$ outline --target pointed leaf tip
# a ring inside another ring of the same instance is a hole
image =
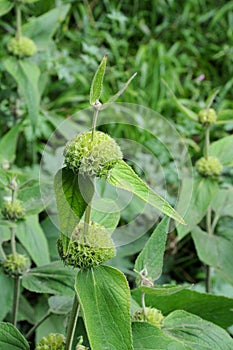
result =
[[[90,92],[90,104],[93,105],[98,101],[101,95],[103,83],[107,61],[107,55],[104,55],[104,56],[96,72],[92,81]]]

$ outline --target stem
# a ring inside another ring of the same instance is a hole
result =
[[[15,259],[17,254],[16,249],[16,245],[15,236],[15,232],[14,227],[10,227],[11,237],[11,247],[12,253],[14,257]]]
[[[77,322],[80,308],[80,306],[78,302],[77,296],[75,295],[71,312],[69,320],[69,322],[67,330],[66,339],[65,349],[63,350],[70,350],[72,349],[73,341],[74,336]]]
[[[16,16],[17,28],[16,37],[19,41],[21,37],[21,8],[20,4],[17,4],[16,7]]]
[[[93,118],[92,131],[92,142],[94,138],[95,128],[96,130],[96,124],[99,111],[97,107],[94,107],[94,114]]]
[[[211,287],[211,273],[210,266],[207,265],[206,268],[206,278],[205,287],[206,293],[210,293]],[[207,210],[206,219],[206,229],[209,236],[211,236],[212,232],[211,221],[211,207],[209,206]]]
[[[215,228],[217,224],[220,217],[217,215],[216,214],[213,220],[211,230],[211,234],[213,234],[215,230]]]
[[[212,234],[211,221],[211,207],[208,207],[206,217],[206,222],[207,232],[210,236]]]
[[[0,255],[2,255],[3,260],[6,260],[7,258],[5,253],[1,244],[0,245]]]
[[[39,326],[41,324],[50,316],[52,312],[49,310],[34,326],[30,329],[26,335],[26,338],[27,340],[30,339],[34,332]]]
[[[85,238],[88,234],[90,221],[91,211],[91,202],[90,205],[89,203],[85,212],[84,223],[84,241],[85,243]]]
[[[205,136],[205,158],[208,159],[209,155],[210,138],[210,127],[208,126],[206,127]]]
[[[13,304],[12,321],[13,325],[16,326],[18,313],[19,300],[20,292],[20,276],[16,276],[14,279],[14,293]]]
[[[146,293],[142,292],[142,298],[141,303],[142,301],[142,306],[144,317],[145,321],[146,319],[146,311],[145,298],[145,294]]]

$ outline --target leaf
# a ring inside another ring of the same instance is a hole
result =
[[[10,181],[8,174],[1,168],[0,169],[0,187],[5,188],[7,187]],[[1,158],[1,145],[0,147],[0,160]]]
[[[213,267],[218,270],[221,274],[229,283],[233,284],[233,273],[232,275],[233,267],[233,254],[232,256],[233,248],[233,242],[221,236],[214,235],[210,235],[203,231],[197,226],[192,232],[192,237],[194,241],[198,256],[201,261],[206,264]]]
[[[38,217],[35,215],[31,216],[28,216],[25,221],[18,222],[16,231],[16,235],[19,240],[28,252],[35,263],[39,266],[46,264],[50,262],[49,254],[48,245],[46,238],[42,229],[38,221]]]
[[[70,8],[70,4],[65,4],[67,5],[62,5],[49,11],[42,15],[35,18],[31,18],[26,24],[22,26],[22,34],[30,38],[34,41],[36,45],[39,50],[46,50],[48,47],[54,34],[64,20]]]
[[[166,247],[166,242],[168,230],[168,218],[165,217],[158,225],[150,237],[145,246],[138,256],[134,265],[135,270],[139,272],[145,269],[146,271],[146,276],[154,281],[158,279],[162,273],[163,263],[164,252]]]
[[[24,98],[28,109],[28,114],[33,130],[35,130],[38,120],[40,97],[38,86],[40,71],[37,65],[31,61],[27,60],[18,60],[12,57],[10,57],[4,61],[5,67],[9,74],[14,78],[17,83],[20,92]]]
[[[91,216],[91,220],[103,226],[111,233],[114,231],[117,226],[120,219],[120,212],[115,202],[110,199],[105,198],[102,198],[98,199],[94,199],[92,202]]]
[[[39,214],[44,208],[44,204],[41,197],[41,193],[40,186],[37,180],[29,180],[22,186],[20,188],[18,192],[18,199],[22,201],[23,203],[23,207],[27,215]]]
[[[0,321],[4,319],[8,312],[11,310],[13,301],[13,292],[14,286],[13,279],[8,276],[1,270],[0,271],[0,287],[1,285],[0,292],[0,299],[5,302],[3,302],[1,303],[0,314]]]
[[[154,307],[160,310],[164,315],[168,315],[172,311],[181,309],[199,316],[224,328],[228,328],[232,325],[233,313],[233,299],[225,297],[202,293],[187,289],[185,289],[170,295],[160,295],[146,294],[146,306]],[[132,297],[141,305],[141,292],[138,288],[132,291]]]
[[[6,14],[12,9],[13,5],[12,1],[6,0],[1,0],[0,3],[0,16],[2,16]]]
[[[190,288],[189,284],[188,286],[184,285],[179,286],[173,285],[157,285],[152,287],[142,286],[139,287],[135,290],[141,290],[139,291],[146,293],[144,294],[148,294],[156,296],[165,296],[174,294],[181,291],[182,290]]]
[[[56,314],[65,315],[71,311],[73,303],[73,298],[69,296],[56,295],[51,297],[50,297],[48,301],[49,305],[51,311]]]
[[[29,350],[29,345],[28,343],[21,333],[12,324],[3,322],[0,322],[0,349],[15,350]]]
[[[173,312],[164,319],[163,330],[169,335],[174,338],[179,340],[192,349],[199,350],[231,350],[233,347],[233,340],[227,332],[218,326],[210,322],[204,320],[197,316],[182,310],[178,310]]]
[[[62,262],[58,261],[47,265],[31,269],[22,277],[22,281],[23,287],[31,291],[39,293],[43,293],[63,295],[69,295],[73,296],[74,292],[73,285],[74,287],[74,280],[75,272],[74,270],[63,266]]]
[[[21,127],[21,123],[19,123],[14,126],[1,138],[0,143],[0,160],[1,164],[4,160],[6,160],[11,163],[14,161],[15,157],[17,141]]]
[[[125,276],[119,271],[109,266],[100,266],[98,267],[79,271],[76,278],[75,288],[82,310],[84,320],[89,340],[92,350],[98,350],[100,349],[111,350],[115,349],[128,350],[132,349],[131,329],[130,320],[130,290]]]
[[[178,203],[177,210],[185,214],[184,219],[187,224],[188,225],[184,227],[179,225],[177,229],[179,239],[181,239],[197,225],[202,219],[205,215],[207,211],[208,207],[213,199],[218,189],[218,183],[212,179],[207,178],[197,177],[194,181],[190,178],[184,178]],[[191,201],[190,198],[190,192],[191,194]]]
[[[214,198],[211,204],[211,208],[215,211],[216,215],[220,217],[223,216],[229,216],[233,217],[233,210],[232,212],[233,204],[233,188],[231,187],[227,189],[220,189],[217,194]]]
[[[172,337],[166,334],[160,329],[148,323],[144,322],[135,322],[132,324],[133,340],[134,350],[193,350],[184,344],[179,340]]]
[[[231,136],[227,136],[217,141],[212,143],[210,147],[209,152],[210,156],[212,156],[217,157],[224,166],[232,166],[233,164],[233,154],[232,150],[233,146],[233,135],[229,135]]]
[[[91,200],[94,192],[94,187],[91,179],[75,173],[71,170],[67,168],[62,168],[56,173],[54,181],[54,186],[55,192],[58,211],[58,215],[60,224],[60,230],[62,234],[63,246],[64,252],[68,247],[68,242],[67,237],[69,237],[80,220],[83,215],[88,204]]]
[[[105,55],[102,60],[96,72],[92,81],[90,92],[90,104],[93,105],[98,101],[101,95],[103,82],[105,71],[107,60],[107,56]]]
[[[124,161],[118,161],[114,168],[110,172],[110,174],[107,180],[110,184],[114,186],[128,191],[134,194],[141,199],[147,203],[148,203],[166,215],[174,219],[183,224],[184,224],[184,221],[180,215],[170,206],[168,202],[163,199],[162,197],[157,194],[145,183],[144,183],[132,169],[131,167],[127,165]]]

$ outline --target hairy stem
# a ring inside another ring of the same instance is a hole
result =
[[[210,266],[207,265],[206,268],[206,278],[205,287],[206,293],[210,293],[211,287],[211,271]],[[206,229],[209,236],[212,234],[211,219],[211,207],[208,207],[206,217]]]
[[[17,3],[16,8],[16,17],[17,29],[16,36],[19,41],[21,37],[21,7],[19,3]]]
[[[26,335],[26,338],[27,340],[30,339],[33,334],[38,327],[53,313],[49,310],[43,317],[40,317],[42,318],[38,321],[37,322],[28,332]]]
[[[17,323],[18,311],[19,304],[20,290],[20,276],[17,275],[14,279],[14,292],[13,303],[12,318],[12,322],[15,327]]]
[[[207,126],[205,132],[205,157],[208,161],[209,154],[210,138],[210,128],[211,127]]]
[[[15,258],[17,253],[16,250],[16,244],[15,235],[15,231],[14,227],[10,227],[11,237],[11,250],[14,257]]]
[[[85,212],[84,223],[84,241],[85,243],[85,238],[88,234],[90,221],[91,213],[91,203],[89,203]]]
[[[71,312],[69,320],[69,322],[66,335],[66,340],[65,349],[63,350],[70,350],[72,349],[73,341],[74,336],[77,322],[80,308],[80,306],[78,302],[77,296],[75,295]]]
[[[92,131],[92,142],[94,138],[95,128],[96,130],[96,124],[99,111],[97,107],[94,107],[94,114],[93,118]]]
[[[146,309],[145,298],[145,294],[146,293],[142,292],[142,299],[141,297],[142,306],[144,317],[145,321],[146,319]]]

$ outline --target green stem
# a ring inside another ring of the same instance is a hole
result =
[[[26,335],[26,338],[27,340],[30,339],[33,334],[38,327],[53,313],[49,310],[34,326],[30,329]]]
[[[211,234],[213,234],[215,230],[215,229],[220,217],[217,215],[216,214],[213,220],[211,230]]]
[[[211,287],[211,275],[210,266],[208,265],[206,265],[206,278],[205,287],[206,293],[210,293]]]
[[[205,132],[205,158],[208,159],[209,155],[210,138],[210,128],[211,127],[207,126]]]
[[[206,293],[210,293],[211,287],[211,271],[210,266],[207,265],[206,268],[206,280],[205,285]],[[209,236],[212,234],[211,219],[211,207],[208,207],[206,217],[206,229]]]
[[[96,124],[99,111],[97,107],[94,107],[94,114],[93,118],[92,131],[92,142],[94,138],[95,128],[96,130]]]
[[[10,227],[11,237],[11,247],[12,253],[14,257],[15,259],[17,254],[16,247],[15,232],[15,231],[14,227]]]
[[[74,336],[77,322],[80,308],[80,306],[78,302],[77,296],[75,295],[71,312],[69,320],[69,322],[66,335],[66,340],[65,349],[63,350],[70,350],[72,349],[73,341]]]
[[[7,258],[5,253],[1,244],[0,245],[0,255],[2,256],[3,260],[6,260]]]
[[[85,212],[84,223],[84,241],[85,243],[85,238],[88,234],[90,221],[91,213],[91,203],[89,203]]]
[[[143,312],[144,316],[145,321],[146,319],[146,309],[145,298],[145,294],[146,293],[142,292],[142,300],[141,298]]]
[[[14,279],[14,292],[13,303],[12,320],[13,325],[16,326],[17,322],[18,312],[19,303],[20,289],[20,276],[16,276]]]
[[[17,28],[16,37],[19,41],[21,37],[21,7],[19,3],[16,6],[16,16]]]

